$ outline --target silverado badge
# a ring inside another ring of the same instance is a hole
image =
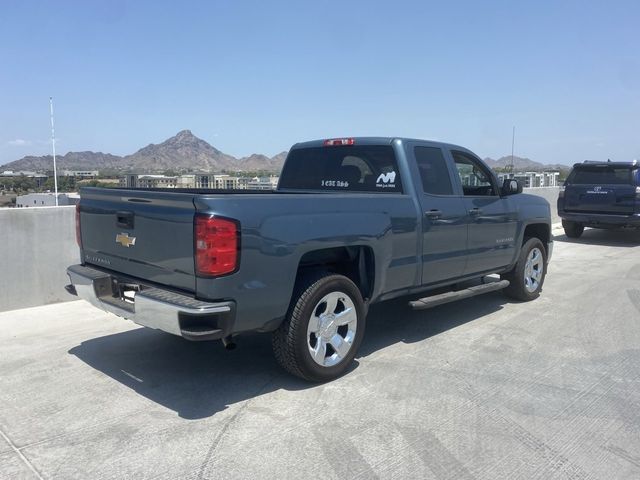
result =
[[[136,241],[136,237],[129,237],[129,233],[121,233],[116,235],[116,237],[115,241],[125,247],[129,248],[130,246],[134,246]]]

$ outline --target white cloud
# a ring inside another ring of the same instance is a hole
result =
[[[31,142],[27,140],[21,139],[15,139],[7,142],[8,146],[15,146],[19,147],[32,145],[31,144]]]

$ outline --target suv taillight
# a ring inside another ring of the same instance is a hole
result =
[[[77,244],[81,249],[82,247],[81,229],[80,218],[80,205],[76,203],[75,214],[75,222],[76,240]]]
[[[200,276],[213,277],[232,273],[237,270],[239,262],[239,224],[235,221],[204,214],[196,214],[194,218],[194,242],[196,274]]]

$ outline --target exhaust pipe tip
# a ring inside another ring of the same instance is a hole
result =
[[[231,336],[227,336],[222,338],[222,342],[225,349],[229,351],[234,349],[236,348],[236,344],[233,340]]]

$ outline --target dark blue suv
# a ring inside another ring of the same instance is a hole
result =
[[[640,164],[635,160],[631,162],[597,162],[587,161],[583,163],[575,164],[560,192],[557,207],[566,235],[572,238],[577,238],[581,236],[585,227],[600,228],[640,228]]]

